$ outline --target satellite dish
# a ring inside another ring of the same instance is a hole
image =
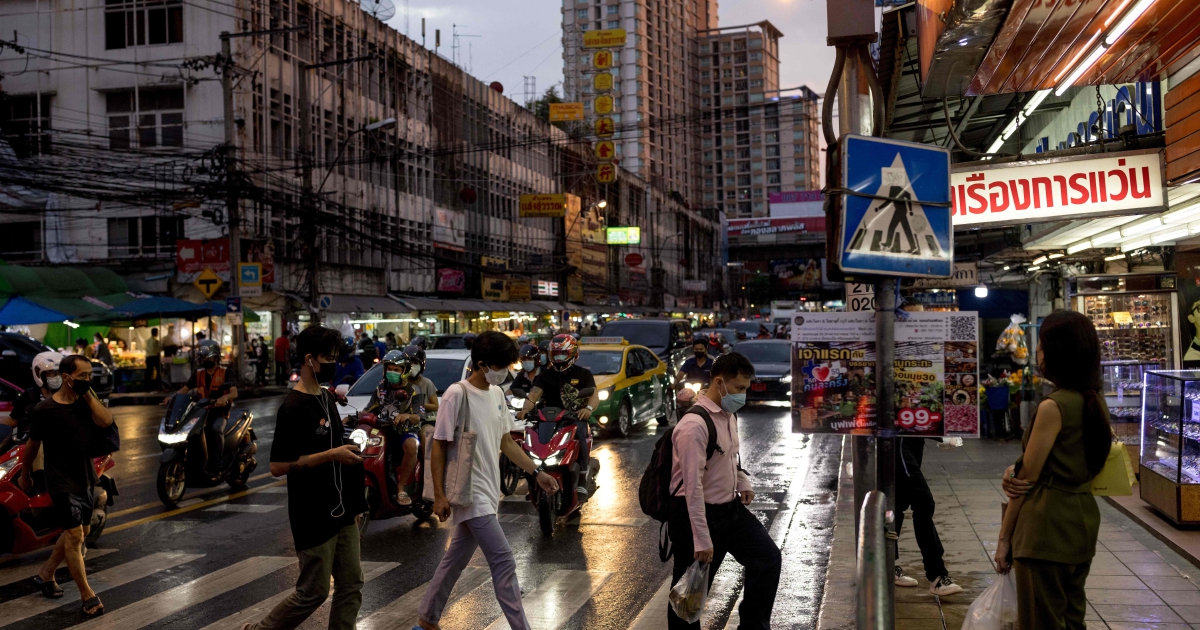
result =
[[[363,11],[381,21],[386,22],[396,15],[396,8],[393,0],[361,0],[360,4]]]

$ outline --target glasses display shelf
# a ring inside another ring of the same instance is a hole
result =
[[[1200,524],[1200,370],[1182,370],[1174,371],[1150,370],[1145,373],[1141,392],[1142,408],[1140,451],[1141,472],[1139,482],[1141,498],[1177,524]],[[1114,430],[1118,425],[1118,419],[1113,417]]]

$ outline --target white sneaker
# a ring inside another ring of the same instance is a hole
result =
[[[901,567],[897,566],[895,568],[895,572],[894,585],[900,587],[915,587],[918,585],[918,581],[912,577],[904,575]]]
[[[933,594],[939,596],[949,596],[963,591],[962,587],[954,583],[951,578],[947,575],[938,578],[932,582],[929,590]]]

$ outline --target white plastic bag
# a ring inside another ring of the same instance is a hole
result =
[[[708,591],[708,580],[709,564],[701,561],[695,561],[685,572],[672,589],[669,595],[670,605],[678,617],[686,623],[693,623],[699,621],[706,602]]]
[[[1017,594],[1013,575],[1011,571],[1007,574],[1001,575],[970,605],[961,630],[1015,630],[1017,620]]]

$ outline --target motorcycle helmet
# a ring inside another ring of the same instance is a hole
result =
[[[548,354],[551,367],[559,371],[565,371],[575,364],[578,357],[578,349],[579,343],[575,338],[567,334],[561,334],[554,337],[550,342]]]
[[[530,339],[528,335],[521,335],[515,340],[519,346],[523,346],[530,343]]]
[[[408,359],[411,365],[409,373],[410,379],[415,380],[420,377],[424,370],[426,365],[426,354],[424,350],[417,346],[413,345],[408,345],[401,352],[404,357]]]
[[[428,350],[428,341],[425,336],[421,335],[417,335],[412,338],[410,345],[414,345],[424,350]]]
[[[467,333],[462,336],[462,340],[464,344],[465,349],[471,350],[474,342],[477,337],[476,333]]]
[[[344,344],[339,355],[338,361],[343,363],[351,360],[354,356],[356,344],[352,337],[344,337]]]
[[[388,366],[396,366],[400,368],[401,380],[397,383],[402,386],[408,384],[411,378],[412,361],[400,350],[392,350],[385,355],[381,362],[384,367],[384,382],[387,383]]]
[[[541,350],[535,345],[527,343],[520,347],[519,354],[519,360],[522,364],[523,371],[531,371],[531,369],[525,369],[525,363],[531,361],[533,369],[541,365]]]
[[[55,351],[46,351],[35,356],[31,365],[31,369],[34,381],[38,387],[45,387],[44,383],[41,377],[42,373],[52,371],[58,371],[63,355]]]
[[[202,366],[207,360],[212,360],[215,362],[219,362],[219,348],[214,345],[204,345],[197,348],[196,353],[197,360]]]

